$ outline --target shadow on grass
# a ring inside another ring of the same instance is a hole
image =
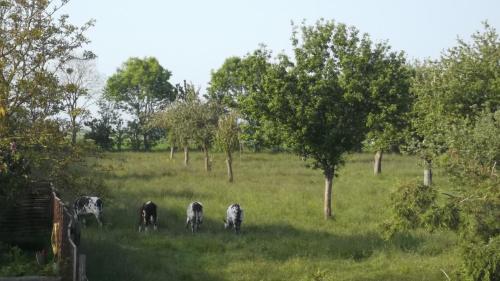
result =
[[[392,240],[384,241],[378,233],[364,233],[348,235],[342,235],[321,231],[302,230],[286,224],[254,225],[244,223],[241,235],[236,235],[233,231],[224,229],[222,221],[206,218],[199,233],[193,235],[189,230],[185,229],[185,215],[178,211],[162,207],[159,232],[137,233],[137,214],[118,208],[111,211],[110,218],[113,222],[112,227],[101,230],[91,229],[84,236],[83,251],[88,254],[88,273],[90,280],[229,280],[232,276],[223,275],[222,270],[230,263],[243,263],[254,260],[267,260],[271,262],[281,262],[293,258],[301,258],[311,260],[325,260],[340,259],[360,262],[370,257],[376,251],[395,249],[405,251],[416,251],[423,241],[412,236],[397,236]]]
[[[122,180],[126,181],[127,180],[143,180],[147,181],[152,180],[156,178],[167,177],[175,176],[176,175],[175,171],[169,170],[164,170],[166,171],[158,172],[141,173],[137,172],[129,172],[126,174],[117,174],[116,172],[110,173],[107,176],[108,179]]]
[[[118,280],[122,281],[149,280],[205,280],[214,281],[222,279],[212,275],[205,271],[202,262],[197,256],[176,247],[163,239],[153,244],[137,247],[137,241],[130,243],[121,243],[117,241],[113,241],[96,239],[88,239],[83,245],[83,250],[88,253],[87,266],[87,273],[89,280]],[[143,239],[151,238],[151,234],[149,238],[144,235]]]

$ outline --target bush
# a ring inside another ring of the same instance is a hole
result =
[[[474,280],[479,281],[485,281],[500,280],[500,236],[495,236],[487,242],[478,241],[475,243],[469,243],[463,246],[464,265],[465,273]]]
[[[12,246],[5,244],[0,243],[0,276],[13,276],[36,275],[54,275],[52,264],[39,265],[36,261],[34,253],[30,252],[26,252],[15,246]]]

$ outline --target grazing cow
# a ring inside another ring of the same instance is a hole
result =
[[[74,215],[78,221],[82,217],[84,226],[85,226],[85,216],[90,215],[94,215],[100,227],[102,227],[103,202],[101,198],[93,196],[81,196],[75,200],[73,207],[74,209]]]
[[[243,221],[244,215],[243,209],[241,208],[239,204],[233,204],[228,207],[227,212],[226,219],[224,220],[225,224],[224,225],[225,229],[233,227],[236,233],[240,232],[241,225]]]
[[[144,203],[140,209],[139,231],[140,232],[145,229],[147,232],[150,225],[153,225],[154,230],[157,230],[158,226],[157,217],[157,206],[151,201],[147,201],[149,202]]]
[[[191,227],[192,233],[196,232],[199,228],[203,221],[203,205],[199,202],[193,202],[188,205],[187,210],[187,212],[186,229],[191,222]]]

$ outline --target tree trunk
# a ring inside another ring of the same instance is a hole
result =
[[[175,148],[174,145],[171,145],[170,150],[170,160],[172,160],[174,156],[174,152]]]
[[[227,153],[226,162],[227,166],[228,180],[229,182],[233,182],[233,178],[232,163],[232,159],[231,152],[229,152]]]
[[[424,170],[424,185],[427,186],[431,186],[432,184],[432,171],[431,167],[426,167]]]
[[[73,117],[71,119],[71,127],[72,135],[71,142],[72,146],[75,146],[76,144],[77,128],[76,123],[76,119],[77,118]]]
[[[150,149],[149,141],[148,139],[148,135],[146,134],[143,135],[144,145],[145,151],[149,151]]]
[[[204,158],[205,166],[205,171],[208,172],[211,170],[210,164],[209,162],[209,158],[208,147],[204,146],[203,149],[205,157],[204,156],[205,160]]]
[[[334,173],[333,170],[331,171],[325,171],[325,181],[324,202],[324,213],[325,219],[329,219],[332,215],[332,209],[331,205],[332,199],[332,191],[333,177]]]
[[[188,145],[185,145],[184,148],[184,165],[187,166],[188,166],[189,162],[189,149]]]
[[[382,167],[382,158],[383,152],[384,151],[381,150],[377,151],[374,157],[374,175],[378,175],[381,173]]]
[[[240,141],[239,146],[239,158],[241,161],[241,157],[243,150],[243,145]]]
[[[422,183],[426,186],[431,186],[432,184],[432,162],[428,160],[425,161],[424,176],[424,183]]]

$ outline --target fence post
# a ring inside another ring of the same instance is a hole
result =
[[[79,257],[79,264],[78,268],[79,270],[79,274],[78,281],[87,281],[86,272],[86,257],[84,254],[80,254]]]

